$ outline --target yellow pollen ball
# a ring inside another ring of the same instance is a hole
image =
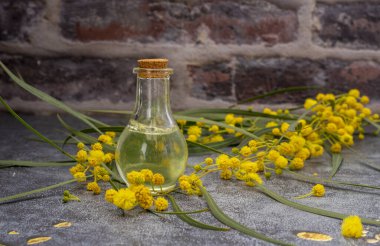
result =
[[[349,216],[345,218],[344,218],[342,223],[341,230],[342,235],[346,237],[353,238],[358,238],[362,237],[363,226],[361,222],[361,220],[359,216]]]

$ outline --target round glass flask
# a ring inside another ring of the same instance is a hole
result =
[[[139,67],[133,69],[133,73],[137,74],[136,101],[134,111],[127,125],[119,138],[115,154],[115,158],[118,171],[123,180],[128,184],[126,173],[143,169],[149,169],[156,173],[162,174],[165,178],[165,183],[160,187],[154,187],[155,190],[161,190],[166,191],[174,188],[177,179],[184,173],[188,157],[188,153],[186,141],[179,129],[176,122],[173,117],[170,106],[169,85],[170,76],[174,71],[167,67],[168,59],[143,59],[138,61]]]

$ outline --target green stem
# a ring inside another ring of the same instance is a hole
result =
[[[75,178],[70,180],[66,181],[56,184],[42,188],[37,189],[30,191],[21,193],[14,195],[9,196],[1,198],[0,199],[0,203],[1,203],[19,198],[29,195],[45,191],[52,189],[57,188],[61,186],[76,182]]]
[[[209,209],[208,208],[204,208],[206,209],[191,211],[183,211],[167,212],[155,211],[157,210],[153,211],[153,212],[161,214],[170,214],[174,215],[183,214],[192,214],[201,213],[209,211]]]
[[[291,201],[272,191],[262,185],[257,185],[257,188],[265,194],[275,200],[288,206],[304,211],[311,213],[320,215],[337,219],[343,219],[350,215],[348,214],[344,214],[330,211],[312,207],[308,206],[295,202]],[[366,224],[380,226],[380,221],[372,220],[374,219],[361,218],[362,222]]]
[[[308,197],[309,197],[313,194],[311,191],[310,193],[303,195],[301,195],[293,198],[297,199],[302,199]]]
[[[380,189],[380,187],[378,186],[373,186],[365,184],[358,184],[340,181],[337,181],[329,179],[324,179],[311,176],[304,175],[288,170],[284,169],[283,171],[291,174],[297,178],[304,181],[309,182],[311,181],[317,183],[327,184],[344,185],[350,186],[367,188],[376,189]]]
[[[186,223],[192,226],[197,227],[202,229],[220,231],[227,231],[230,229],[228,228],[223,228],[217,227],[210,225],[202,223],[185,214],[177,214],[178,219],[179,218]],[[181,209],[176,202],[173,196],[172,195],[168,195],[169,200],[171,203],[174,211],[179,212],[183,211]]]

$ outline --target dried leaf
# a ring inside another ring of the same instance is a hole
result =
[[[51,239],[53,238],[49,237],[36,237],[38,238],[33,238],[28,240],[27,243],[27,245],[30,245],[42,243],[50,240]]]
[[[331,236],[325,234],[310,232],[299,232],[298,234],[297,232],[297,237],[301,238],[302,239],[308,240],[317,241],[323,242],[330,241],[333,239]]]
[[[366,239],[367,243],[372,244],[378,243],[380,241],[377,239],[367,239],[367,241]]]
[[[64,228],[71,227],[72,223],[70,222],[65,222],[67,221],[63,222],[62,222],[54,225],[55,228]]]

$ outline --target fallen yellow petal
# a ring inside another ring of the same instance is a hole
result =
[[[71,226],[72,225],[71,222],[60,222],[62,223],[55,224],[54,227],[57,228],[66,228]]]
[[[13,231],[9,231],[8,234],[11,235],[17,235],[20,233],[14,230]]]
[[[379,240],[377,239],[367,239],[367,241],[366,239],[367,243],[372,244],[379,242]]]
[[[50,237],[39,237],[30,239],[27,241],[27,245],[31,245],[45,242],[50,240],[52,238]]]
[[[324,241],[322,242],[331,241],[333,238],[331,236],[324,234],[309,232],[301,232],[297,234],[298,237],[306,240],[319,241]]]

